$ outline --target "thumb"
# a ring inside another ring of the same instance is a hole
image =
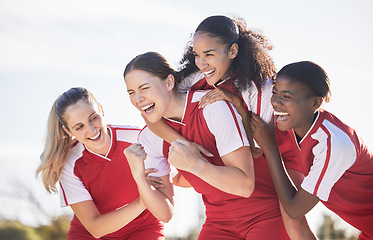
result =
[[[198,144],[196,144],[196,146],[200,152],[209,157],[212,157],[215,156],[206,149],[202,146]]]

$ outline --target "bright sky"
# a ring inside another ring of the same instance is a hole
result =
[[[127,1],[113,0],[104,2],[88,0],[73,1],[25,0],[1,0],[0,5],[0,97],[2,112],[0,122],[0,192],[5,185],[11,189],[13,179],[32,181],[32,175],[38,163],[38,158],[42,150],[46,126],[46,121],[52,104],[59,94],[72,87],[79,86],[88,88],[103,105],[108,123],[144,126],[138,111],[130,104],[122,76],[125,65],[136,55],[149,51],[157,51],[166,57],[174,67],[177,67],[187,41],[199,23],[208,16],[218,14],[244,17],[249,27],[259,30],[268,37],[275,48],[270,52],[278,69],[291,62],[305,60],[311,60],[322,66],[328,72],[332,86],[332,101],[324,106],[355,129],[369,146],[373,148],[373,131],[370,125],[372,116],[369,96],[373,87],[373,49],[371,45],[373,41],[373,18],[371,13],[373,2],[368,0],[349,0],[279,1],[274,0],[254,1],[211,1],[189,0],[184,2],[167,0],[159,1]],[[0,196],[0,206],[10,200]],[[46,196],[47,201],[56,197]],[[52,208],[60,208],[57,202]],[[193,193],[190,191],[184,192],[179,195]]]

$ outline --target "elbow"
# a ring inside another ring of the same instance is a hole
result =
[[[286,214],[292,219],[296,219],[300,217],[302,217],[305,215],[302,212],[298,211],[295,209],[289,208],[291,209],[285,209]]]
[[[159,220],[165,223],[167,223],[172,219],[173,215],[173,209],[170,209],[167,213],[162,216],[158,217]]]
[[[299,217],[303,217],[304,215],[297,213],[292,213],[288,216],[293,219],[298,219]]]
[[[241,190],[239,195],[242,197],[247,198],[249,198],[252,194],[254,190],[255,186],[255,180],[254,178],[249,180],[244,185],[244,186]]]
[[[168,223],[171,219],[173,215],[172,213],[170,214],[168,214],[168,215],[161,218],[159,220],[165,223]]]
[[[101,233],[99,229],[91,229],[89,230],[87,229],[92,236],[97,239],[98,239],[104,236],[105,234],[106,236],[106,234],[102,232]]]
[[[86,226],[86,230],[95,238],[98,239],[110,233],[111,232],[108,232],[103,228],[98,225],[93,226],[87,227]]]

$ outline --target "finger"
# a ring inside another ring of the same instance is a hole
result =
[[[152,176],[147,176],[147,179],[152,182],[159,184],[162,184],[163,182],[163,180],[161,178]]]
[[[145,171],[144,171],[146,176],[151,173],[154,173],[158,171],[157,169],[151,168],[147,168],[149,169],[145,169]]]
[[[196,145],[197,147],[200,152],[209,157],[213,157],[214,155],[211,153],[201,145],[197,144]]]
[[[175,144],[177,144],[178,143],[188,147],[190,146],[190,142],[182,139],[177,139]]]
[[[272,117],[270,123],[271,126],[275,127],[275,115],[272,115]]]
[[[162,188],[165,186],[163,184],[156,182],[150,181],[150,183],[154,188],[159,189],[157,188]]]

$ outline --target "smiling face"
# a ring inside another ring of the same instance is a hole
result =
[[[80,142],[86,146],[89,150],[98,154],[105,155],[109,149],[111,143],[111,139],[107,129],[107,126],[104,121],[102,107],[95,103],[89,103],[84,100],[80,100],[75,104],[68,107],[65,112],[63,118],[67,125],[68,129],[64,128],[67,133],[71,136],[73,136]]]
[[[130,97],[131,103],[151,122],[155,122],[162,118],[163,116],[167,116],[167,112],[171,101],[170,91],[172,91],[174,85],[171,81],[171,75],[165,80],[159,78],[148,72],[140,70],[132,70],[125,75],[125,80],[127,88],[127,91]]]
[[[212,85],[216,83],[220,80],[223,80],[229,77],[229,69],[232,63],[234,58],[237,56],[238,48],[237,44],[233,44],[231,48],[228,48],[227,45],[220,43],[218,37],[213,37],[206,33],[201,33],[197,32],[193,39],[193,50],[195,57],[195,63],[198,68],[205,74],[206,80],[209,85]]]
[[[276,81],[273,88],[273,94],[271,100],[275,115],[278,128],[283,131],[293,129],[300,138],[303,138],[312,125],[315,117],[315,113],[322,103],[322,98],[313,96],[311,89],[302,83],[294,81],[286,77],[279,77]]]

